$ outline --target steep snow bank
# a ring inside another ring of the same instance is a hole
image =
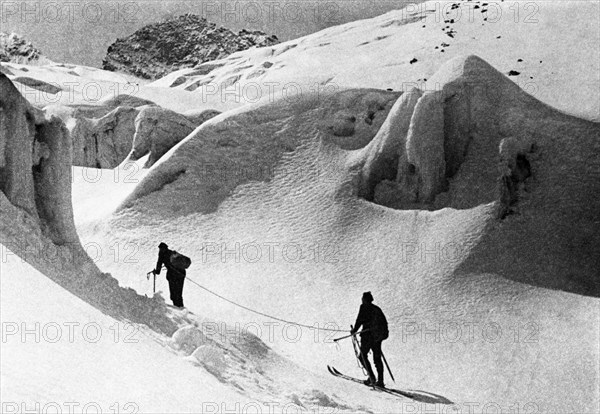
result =
[[[52,116],[46,117],[43,112],[31,106],[19,93],[11,82],[5,76],[0,74],[0,118],[2,127],[0,131],[0,206],[3,219],[0,223],[0,241],[23,259],[66,289],[112,316],[135,321],[146,320],[144,314],[158,315],[150,320],[151,327],[158,331],[169,333],[175,330],[174,323],[164,316],[164,306],[159,299],[152,300],[138,296],[133,290],[122,289],[112,277],[99,271],[82,247],[74,225],[71,198],[71,142],[65,126],[59,118]]]
[[[13,254],[4,245],[0,245],[2,252],[0,287],[1,320],[3,328],[1,375],[2,408],[4,412],[21,412],[27,409],[41,412],[54,410],[76,412],[91,410],[106,412],[113,410],[148,413],[199,412],[223,401],[242,405],[253,401],[207,373],[195,367],[171,350],[159,335],[142,326],[110,317],[69,293]]]
[[[47,117],[40,111],[32,107],[20,94],[8,78],[0,73],[0,119],[2,127],[0,131],[0,189],[12,204],[22,209],[36,221],[46,236],[58,244],[77,243],[78,239],[73,223],[70,195],[70,183],[71,145],[68,133],[61,120],[55,117]]]

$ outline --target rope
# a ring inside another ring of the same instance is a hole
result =
[[[339,332],[347,332],[347,331],[338,329],[317,327],[312,326],[284,319],[267,314],[250,308],[241,304],[235,302],[205,287],[201,285],[192,279],[188,277],[185,278],[200,288],[217,297],[235,306],[239,307],[248,311],[270,319],[301,327],[322,331]],[[180,274],[184,273],[178,272]]]
[[[355,335],[351,338],[352,342],[355,353],[356,358],[358,367],[362,370],[363,374],[370,377],[366,369],[361,361],[361,359],[363,356],[358,339]]]

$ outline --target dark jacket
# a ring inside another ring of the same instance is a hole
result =
[[[360,335],[363,340],[370,340],[381,341],[388,338],[389,334],[387,320],[382,310],[377,306],[371,303],[365,303],[360,306],[359,312],[354,327],[355,333],[362,326],[365,332]]]
[[[173,251],[168,249],[164,249],[159,251],[158,259],[155,271],[156,274],[160,274],[161,269],[163,265],[167,268],[167,272],[166,276],[167,280],[181,278],[185,278],[186,274],[185,269],[177,269],[171,265],[170,258]]]

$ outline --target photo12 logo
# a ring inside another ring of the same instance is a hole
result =
[[[87,24],[106,22],[118,23],[119,22],[132,23],[137,22],[142,9],[140,3],[132,1],[127,2],[109,1],[86,1],[76,0],[54,1],[50,0],[38,1],[15,1],[9,0],[0,2],[0,20],[3,24],[15,22],[38,24],[67,24],[81,21]]]
[[[1,323],[1,341],[3,344],[16,341],[22,343],[56,343],[61,342],[74,343],[80,341],[88,343],[98,343],[103,338],[114,343],[138,343],[139,328],[135,325],[128,323],[123,324],[116,322],[108,328],[108,332],[103,326],[96,322],[89,322],[85,323],[77,322],[19,322],[10,322],[9,321]]]
[[[316,343],[322,343],[333,344],[335,337],[347,331],[341,330],[338,324],[334,322],[330,322],[322,323],[316,322],[311,325],[306,325],[294,322],[272,321],[268,322],[264,321],[260,323],[256,322],[248,322],[242,323],[238,322],[232,323],[203,322],[199,328],[202,333],[201,337],[203,342],[207,343],[212,340],[222,340],[226,338],[228,342],[242,344],[248,342],[248,337],[255,337],[261,339],[264,343],[273,344],[279,341],[291,343],[297,343],[304,339]],[[185,337],[183,337],[183,344],[185,347]],[[176,338],[175,343],[180,339]],[[183,345],[179,342],[178,346]]]
[[[74,104],[80,102],[91,104],[117,97],[122,94],[126,95],[135,96],[140,90],[139,84],[125,81],[121,83],[116,82],[104,85],[98,82],[90,80],[84,81],[42,82],[43,86],[37,81],[33,84],[29,84],[29,80],[16,78],[13,83],[20,94],[35,105],[42,106],[59,103],[68,104]]]
[[[198,1],[198,13],[207,20],[223,24],[234,23],[257,24],[273,24],[277,22],[284,22],[290,24],[314,23],[323,24],[333,24],[341,22],[341,7],[336,1],[250,1]]]
[[[243,243],[239,242],[227,243],[204,242],[202,248],[202,263],[239,263],[243,262],[248,263],[296,263],[303,262],[326,263],[337,263],[339,260],[339,246],[331,243],[323,244],[318,243],[307,245],[301,243],[291,242],[261,242],[252,241]]]
[[[140,413],[139,407],[136,403],[128,402],[122,404],[118,402],[108,405],[104,405],[100,403],[91,401],[83,402],[72,401],[62,402],[49,401],[47,402],[23,402],[13,402],[3,401],[1,405],[1,412],[4,414],[63,414],[83,413],[96,414],[104,413],[119,414],[135,414]]]

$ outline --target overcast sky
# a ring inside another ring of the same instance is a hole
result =
[[[330,26],[379,15],[393,9],[400,9],[404,4],[416,2],[405,0],[379,0],[375,1],[361,0],[303,0],[299,1],[283,0],[225,0],[215,1],[193,0],[146,0],[140,1],[120,0],[0,0],[0,19],[2,31],[20,33],[52,60],[99,67],[109,45],[119,37],[127,36],[146,24],[189,12],[200,15],[217,24],[237,31],[242,29],[259,30],[276,35],[283,41],[302,36]]]

